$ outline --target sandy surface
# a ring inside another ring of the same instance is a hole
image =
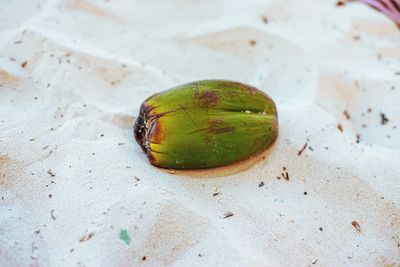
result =
[[[337,8],[334,1],[263,0],[241,1],[239,5],[227,0],[211,1],[156,0],[148,1],[109,0],[105,1],[73,0],[49,1],[2,0],[0,8],[0,266],[381,266],[399,266],[400,259],[400,32],[389,19],[364,5],[356,3]],[[212,78],[229,79],[249,83],[268,93],[276,101],[280,120],[280,136],[268,155],[247,168],[239,167],[235,171],[217,170],[200,173],[167,173],[151,166],[133,138],[131,128],[141,102],[151,94],[185,82]],[[298,156],[299,151],[306,142],[309,146]],[[289,173],[289,180],[283,179],[281,172]],[[226,212],[232,212],[234,216],[223,218]]]

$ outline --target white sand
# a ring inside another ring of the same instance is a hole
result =
[[[241,1],[240,5],[228,0],[210,1],[157,0],[147,1],[112,0],[106,1],[72,0],[52,1],[2,0],[0,7],[0,266],[303,266],[398,266],[400,262],[400,53],[400,32],[390,20],[367,6],[356,3],[337,8],[334,1],[263,0]],[[133,138],[131,128],[141,102],[151,94],[188,81],[212,78],[229,79],[249,83],[265,91],[277,102],[280,121],[280,137],[265,159],[240,172],[167,173],[151,166]],[[131,240],[128,245],[119,238],[121,228],[127,230]],[[287,168],[291,180],[280,179],[283,167]],[[382,126],[380,112],[385,113],[390,122]],[[298,152],[306,142],[312,147],[298,156]],[[360,224],[360,233],[352,224],[352,220]],[[223,218],[225,212],[233,212],[233,217]],[[351,114],[350,121],[343,114],[345,109]],[[338,122],[343,125],[343,133],[337,129]],[[360,144],[356,143],[356,134],[360,134]]]

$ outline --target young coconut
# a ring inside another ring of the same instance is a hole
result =
[[[135,138],[153,165],[164,168],[179,169],[196,169],[222,166],[247,159],[263,151],[273,144],[278,134],[278,120],[276,108],[272,99],[261,91],[251,86],[236,82],[221,80],[206,80],[184,84],[151,96],[142,103],[139,115],[134,126],[134,134]]]

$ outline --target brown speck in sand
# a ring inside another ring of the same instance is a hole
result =
[[[361,232],[361,228],[358,222],[354,220],[351,222],[351,223],[354,228],[359,232]]]
[[[381,124],[384,125],[388,123],[389,121],[389,120],[384,113],[381,112],[380,114],[381,120]]]
[[[21,63],[21,67],[24,68],[25,68],[28,62],[26,61],[25,61]]]
[[[360,143],[361,137],[360,133],[359,135],[358,133],[356,136],[356,142],[357,144]]]
[[[147,257],[145,256],[143,256],[142,259],[142,261],[146,261]]]
[[[343,132],[343,127],[341,123],[338,123],[337,127],[340,132]]]
[[[267,24],[268,22],[268,18],[266,16],[262,16],[261,18],[264,24]]]
[[[93,234],[95,233],[91,232],[85,235],[79,239],[79,242],[84,242],[89,240],[95,235]]]
[[[370,106],[367,110],[368,113],[371,113],[372,112],[372,108]]]
[[[50,171],[52,170],[50,169],[46,172],[52,177],[56,176],[54,172]]]
[[[289,176],[288,172],[285,172],[281,174],[284,179],[288,181],[289,181]]]
[[[228,218],[233,216],[234,215],[233,212],[227,212],[223,214],[223,218]]]
[[[52,209],[50,213],[51,218],[54,220],[56,220],[56,218],[54,214],[54,209]]]
[[[308,143],[305,143],[302,148],[298,151],[298,156],[302,156],[301,155],[307,147],[308,145]]]
[[[261,187],[265,185],[263,181],[260,181],[258,185],[258,187]]]
[[[340,0],[336,2],[336,6],[341,7],[339,6],[343,6],[347,3],[343,0]]]
[[[214,191],[213,196],[216,196],[220,194],[219,186],[215,187],[214,186]]]
[[[256,40],[253,39],[249,41],[249,45],[251,46],[255,46],[257,44]]]
[[[346,110],[344,110],[343,114],[348,121],[349,119],[350,121],[351,117],[348,111]]]

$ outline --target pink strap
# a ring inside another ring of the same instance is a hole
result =
[[[354,0],[352,1],[357,1],[365,3],[383,13],[393,20],[399,27],[400,25],[400,0]]]

